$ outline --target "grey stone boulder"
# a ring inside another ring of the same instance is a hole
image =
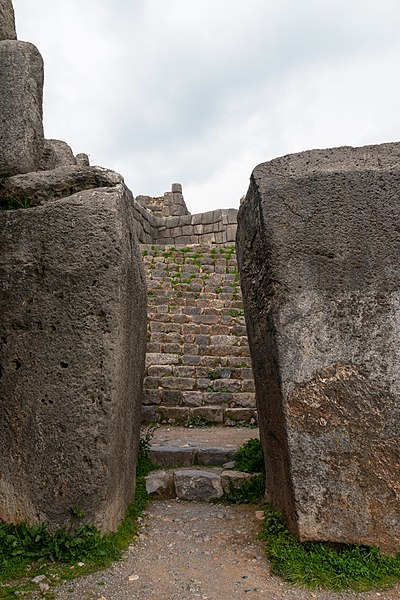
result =
[[[221,482],[221,478],[219,474],[211,471],[195,470],[183,470],[175,470],[175,484],[176,494],[178,498],[186,500],[191,500],[210,501],[219,498],[223,495],[223,490]]]
[[[0,186],[0,203],[6,204],[9,198],[18,200],[23,204],[28,203],[32,207],[70,196],[81,191],[114,186],[123,183],[123,177],[113,171],[98,167],[83,167],[71,165],[61,167],[51,170],[34,172],[3,179]],[[126,188],[124,193],[132,197],[131,192]]]
[[[17,38],[15,24],[15,20],[14,11],[13,7],[12,0],[0,0],[0,41],[9,40],[16,40]]]
[[[398,428],[400,408],[400,267],[400,143],[358,148],[349,147],[312,151],[286,156],[258,166],[253,172],[248,193],[239,211],[237,240],[239,268],[256,389],[261,439],[266,460],[267,494],[277,509],[283,513],[292,531],[301,539],[377,545],[385,552],[394,552],[400,549],[400,441]]]
[[[167,471],[161,470],[159,471],[155,471],[146,476],[146,490],[148,494],[156,497],[165,499],[170,498],[175,498],[174,471]]]
[[[238,490],[243,483],[250,480],[254,477],[254,474],[233,470],[226,470],[221,472],[221,481],[224,493],[224,494],[228,494]]]
[[[77,160],[68,144],[60,140],[50,139],[46,139],[44,142],[44,147],[42,159],[40,167],[41,170],[51,170],[61,166],[65,166],[78,165]]]
[[[0,212],[0,465],[0,520],[11,522],[25,521],[28,525],[48,521],[51,528],[62,527],[71,530],[86,522],[92,523],[102,531],[114,530],[123,517],[134,493],[136,463],[140,429],[140,411],[146,340],[146,287],[139,248],[135,236],[130,207],[130,197],[124,185],[84,191],[65,199],[29,209]]]
[[[40,166],[43,153],[44,141],[42,118],[43,81],[43,60],[37,48],[30,43],[11,40],[0,41],[0,94],[1,100],[0,139],[0,177],[6,177],[21,173],[36,171]]]

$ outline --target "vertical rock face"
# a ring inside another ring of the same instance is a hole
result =
[[[267,464],[267,493],[278,510],[283,512],[292,530],[302,540],[320,540],[378,545],[383,552],[394,552],[400,548],[400,453],[398,425],[400,414],[400,143],[360,148],[341,148],[290,155],[258,166],[253,172],[247,197],[239,212],[237,244],[239,264],[256,388],[261,433]]]
[[[42,120],[43,76],[43,62],[39,51],[31,43],[8,40],[0,42],[0,90],[1,104],[0,127],[0,178],[38,170],[42,159],[44,140]]]
[[[103,531],[115,529],[133,496],[140,421],[141,392],[146,340],[146,296],[144,276],[124,185],[111,188],[84,191],[62,200],[26,210],[4,211],[0,213],[0,464],[0,519],[11,522],[24,521],[30,524],[48,521],[53,529],[59,526],[72,529],[83,522],[93,523]]]
[[[11,0],[0,0],[0,41],[7,40],[16,40],[17,36],[16,37],[15,20],[13,6]]]

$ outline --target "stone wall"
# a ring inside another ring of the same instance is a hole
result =
[[[237,209],[221,209],[192,215],[188,212],[182,196],[182,189],[180,184],[172,184],[172,192],[167,192],[161,197],[152,198],[148,196],[137,196],[132,202],[134,217],[137,223],[137,234],[141,243],[148,244],[172,245],[191,244],[227,244],[235,242],[237,223]]]
[[[241,423],[257,423],[254,389],[234,245],[142,246],[148,289],[148,335],[143,413],[144,419],[172,423],[190,423],[199,420],[230,425]]]

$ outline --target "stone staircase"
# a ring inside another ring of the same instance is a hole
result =
[[[234,245],[222,245],[158,246],[142,244],[142,249],[148,289],[148,335],[142,421],[176,424],[195,425],[214,423],[234,426],[238,424],[255,424],[257,420],[253,380]]]
[[[146,490],[152,497],[165,498],[178,498],[186,500],[194,500],[211,501],[219,498],[236,490],[242,483],[251,479],[255,475],[234,470],[234,460],[237,450],[248,440],[252,438],[258,438],[258,429],[246,427],[238,428],[209,427],[191,428],[161,425],[154,430],[152,443],[149,449],[149,456],[153,464],[157,465],[161,469],[151,472],[146,478]]]

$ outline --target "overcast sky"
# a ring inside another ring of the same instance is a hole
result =
[[[120,172],[134,194],[161,195],[174,182],[181,182],[189,210],[193,213],[224,207],[238,207],[240,197],[246,193],[251,172],[257,164],[288,153],[315,148],[400,141],[400,0],[14,0],[18,39],[34,42],[41,52],[45,63],[44,125],[46,137],[66,140],[75,153],[88,152],[91,162]]]

